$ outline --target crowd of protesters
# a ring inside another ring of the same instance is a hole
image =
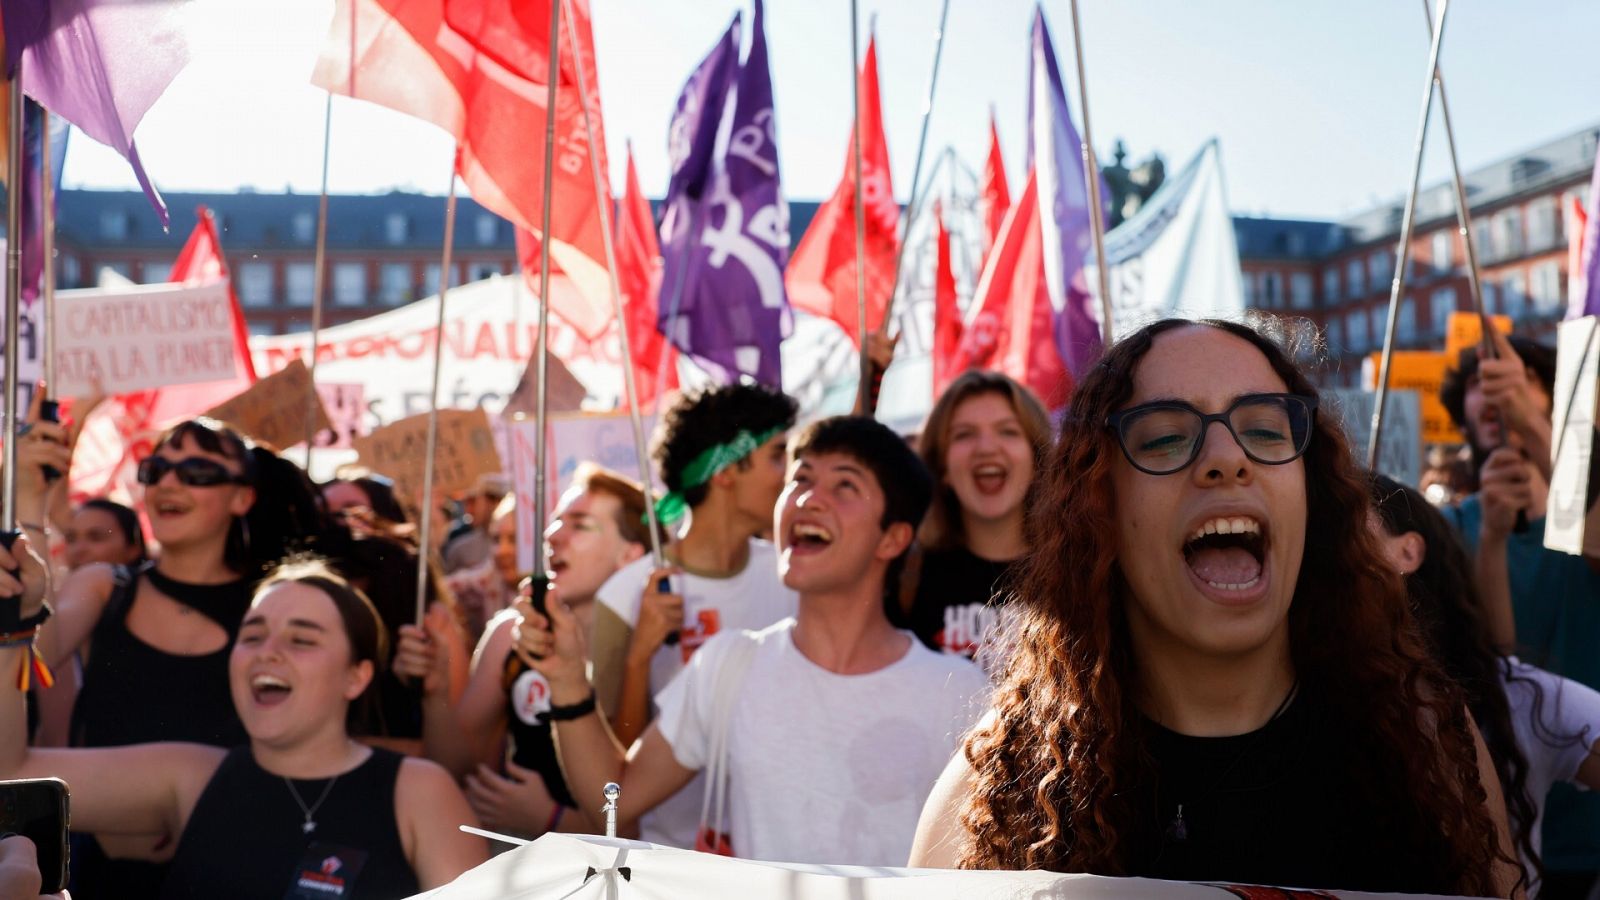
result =
[[[1600,563],[1544,549],[1554,352],[1527,340],[1499,338],[1495,356],[1464,352],[1443,389],[1467,456],[1438,455],[1420,492],[1363,470],[1287,341],[1268,326],[1174,320],[1152,324],[1110,346],[1055,419],[1029,390],[997,372],[969,371],[950,383],[913,439],[860,415],[799,422],[794,400],[754,384],[707,388],[677,397],[662,413],[651,456],[663,494],[590,462],[579,467],[537,534],[519,533],[514,485],[490,474],[447,504],[399,496],[384,473],[351,468],[319,486],[289,459],[208,418],[179,422],[139,465],[137,510],[102,498],[67,502],[74,429],[32,416],[18,442],[16,509],[22,539],[0,558],[0,778],[60,776],[71,786],[73,896],[135,898],[334,896],[396,899],[444,884],[503,848],[457,829],[476,825],[513,838],[603,830],[602,785],[619,782],[621,833],[723,855],[803,863],[1021,869],[1335,889],[1586,898],[1599,889],[1600,677]],[[516,560],[531,541],[543,540],[550,588],[536,592]],[[435,516],[433,546],[418,546],[419,515]]]

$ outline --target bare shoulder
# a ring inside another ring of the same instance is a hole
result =
[[[460,793],[454,779],[443,766],[431,760],[414,756],[407,756],[402,760],[397,777],[396,785],[397,803],[403,803],[410,799],[426,803],[439,796]]]
[[[962,817],[975,780],[974,773],[963,748],[958,748],[937,781],[922,810],[914,840],[908,865],[923,868],[956,868],[967,836]]]

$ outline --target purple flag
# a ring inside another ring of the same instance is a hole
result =
[[[24,131],[22,165],[22,225],[21,264],[22,300],[29,304],[40,296],[44,264],[43,234],[47,224],[42,205],[43,156],[46,151],[47,139],[43,133],[44,109],[32,100],[26,100],[24,107]],[[53,200],[58,200],[69,128],[64,119],[52,116],[48,144],[51,161]]]
[[[1587,219],[1581,242],[1579,261],[1584,277],[1584,292],[1581,299],[1581,307],[1574,303],[1568,317],[1573,318],[1592,315],[1600,315],[1600,147],[1597,147],[1596,163],[1592,179],[1587,208]]]
[[[1046,280],[1056,314],[1057,347],[1074,379],[1081,378],[1088,366],[1096,360],[1102,349],[1101,333],[1090,311],[1093,297],[1087,286],[1084,265],[1093,248],[1089,197],[1082,155],[1082,141],[1071,119],[1059,68],[1042,8],[1037,8],[1032,30],[1032,53],[1028,98],[1029,125],[1025,168],[1036,167],[1045,253]],[[1102,198],[1110,197],[1102,184]]]
[[[775,388],[782,388],[780,341],[792,331],[792,316],[782,279],[789,244],[787,204],[781,199],[771,81],[765,45],[762,2],[755,0],[751,48],[742,67],[737,64],[740,17],[687,83],[671,128],[671,156],[677,163],[667,197],[667,212],[662,224],[663,270],[660,330],[681,350],[720,381],[729,382],[745,376]],[[723,115],[731,115],[725,145],[716,141]],[[680,143],[680,137],[695,135],[695,144]],[[723,102],[731,86],[733,103]]]
[[[190,52],[182,24],[184,0],[0,0],[4,21],[8,66],[19,72],[24,91],[48,109],[80,128],[87,136],[116,150],[130,162],[137,180],[165,225],[168,221],[166,207],[144,170],[132,137],[138,123],[188,61]]]

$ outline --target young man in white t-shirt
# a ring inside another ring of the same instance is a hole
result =
[[[725,632],[705,644],[685,669],[657,698],[661,713],[626,756],[594,709],[594,693],[583,670],[584,644],[577,622],[560,603],[552,603],[549,623],[530,610],[521,628],[521,645],[550,680],[557,741],[564,772],[582,807],[595,807],[605,781],[622,783],[618,822],[624,827],[690,782],[698,770],[714,765],[718,723],[726,723],[728,797],[719,833],[702,833],[702,845],[743,857],[801,862],[888,866],[905,864],[922,803],[964,734],[988,704],[988,682],[965,658],[934,654],[907,632],[890,626],[883,607],[931,495],[932,482],[922,462],[896,434],[870,418],[840,417],[811,424],[795,441],[789,478],[774,517],[782,582],[799,593],[798,616],[757,632]]]
[[[771,528],[774,504],[784,483],[787,432],[794,422],[797,407],[790,397],[758,385],[726,385],[685,396],[666,412],[656,438],[654,455],[668,494],[657,507],[662,522],[672,524],[687,514],[688,527],[668,551],[668,567],[657,569],[650,558],[638,559],[609,578],[598,592],[593,636],[594,680],[599,702],[616,734],[626,744],[637,738],[655,715],[653,700],[710,637],[722,630],[759,629],[794,615],[797,597],[778,578],[773,545],[756,537]],[[702,790],[692,787],[657,809],[641,824],[645,839],[681,847],[693,846]]]

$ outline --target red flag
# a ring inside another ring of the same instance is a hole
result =
[[[791,303],[797,308],[835,320],[854,342],[858,339],[854,156],[854,127],[842,180],[832,197],[820,207],[789,262],[785,281]],[[869,43],[860,76],[862,140],[862,191],[865,222],[867,328],[875,332],[883,323],[894,276],[899,208],[894,198],[886,140],[883,128],[874,37]]]
[[[935,400],[962,370],[959,352],[963,326],[952,262],[950,235],[944,223],[941,206],[936,199],[933,211],[936,225],[936,265],[934,277],[934,343],[933,362],[934,368],[933,391]]]
[[[635,372],[639,406],[642,410],[654,398],[677,387],[676,350],[657,329],[657,306],[663,264],[649,204],[640,187],[630,146],[628,154],[626,187],[617,224],[616,253],[619,280],[628,327],[631,362]],[[665,370],[661,385],[655,382],[664,364]]]
[[[338,0],[331,29],[313,75],[313,83],[331,91],[376,103],[436,124],[457,141],[456,168],[474,199],[522,229],[536,233],[541,225],[549,45],[549,0]],[[612,198],[596,196],[577,76],[581,63],[590,100],[601,172],[607,171],[598,79],[587,0],[564,0],[556,120],[557,143],[552,192],[551,257],[576,290],[551,293],[550,307],[587,337],[598,337],[610,323],[611,307],[603,256],[600,204]],[[519,234],[519,251],[525,262],[536,242]]]
[[[979,311],[962,336],[960,358],[966,367],[981,366],[998,369],[1032,389],[1052,410],[1064,404],[1072,384],[1058,351],[1053,336],[1053,312],[1044,270],[1044,252],[1035,173],[1031,170],[1023,192],[1008,214],[980,278],[974,302],[979,303]]]
[[[1011,203],[1009,191],[994,114],[991,108],[990,136],[991,140],[984,171],[980,202],[985,228],[985,240],[983,248],[983,258],[987,258],[994,245]]]
[[[1573,195],[1568,211],[1567,233],[1569,238],[1568,257],[1569,291],[1569,319],[1583,315],[1587,293],[1587,275],[1584,258],[1584,240],[1588,219],[1588,215],[1580,198]]]

